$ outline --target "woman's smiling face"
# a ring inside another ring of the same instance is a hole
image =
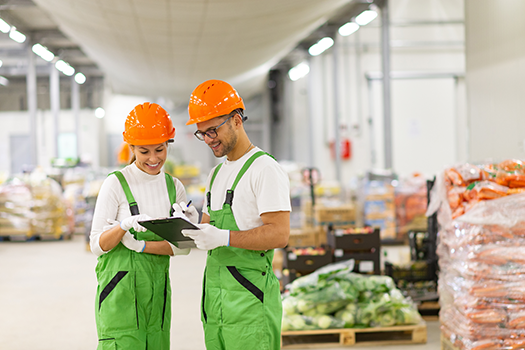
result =
[[[163,144],[151,145],[146,145],[130,146],[136,158],[135,163],[139,169],[151,175],[155,175],[159,174],[162,167],[166,160],[167,156],[167,143],[161,143]]]

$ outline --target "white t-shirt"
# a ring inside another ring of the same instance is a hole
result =
[[[137,202],[140,214],[146,214],[154,218],[166,217],[170,217],[170,204],[165,176],[163,171],[156,175],[150,175],[141,170],[133,163],[120,170],[127,182],[135,200]],[[114,174],[106,178],[100,189],[94,212],[92,227],[90,237],[90,244],[92,252],[96,255],[99,256],[105,253],[100,247],[99,240],[105,226],[109,226],[107,219],[120,221],[131,216],[129,205],[122,187],[118,179]],[[176,202],[178,203],[187,201],[186,193],[183,185],[178,179],[173,178],[176,190]]]
[[[284,170],[274,159],[266,154],[257,158],[250,166],[237,185],[234,191],[232,210],[239,230],[247,230],[264,225],[259,215],[269,212],[291,211],[290,192],[290,187],[288,175]],[[222,209],[225,199],[227,190],[231,188],[236,177],[247,160],[255,153],[262,150],[256,147],[236,161],[225,160],[214,180],[211,195],[211,207],[213,211]],[[211,178],[215,169],[214,167],[208,177],[206,191],[208,193]],[[209,215],[205,198],[203,205],[203,212]]]

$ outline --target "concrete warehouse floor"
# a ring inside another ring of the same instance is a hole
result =
[[[97,345],[97,337],[94,316],[94,303],[96,287],[96,280],[94,271],[97,260],[95,256],[86,250],[86,244],[83,236],[75,236],[69,241],[0,242],[0,350],[95,350]],[[206,257],[205,252],[195,249],[187,256],[171,258],[172,306],[172,350],[205,350],[200,319],[199,305],[201,292],[201,279]],[[393,350],[440,350],[439,325],[438,321],[428,321],[428,343],[419,345],[380,346],[374,347],[352,346],[352,350],[377,350],[387,348]]]

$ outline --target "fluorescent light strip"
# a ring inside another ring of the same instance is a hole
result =
[[[76,83],[80,84],[84,84],[86,80],[86,78],[84,74],[79,72],[80,73],[75,74],[75,75],[74,79]]]
[[[15,27],[11,27],[11,29],[9,32],[9,37],[16,42],[21,43],[25,42],[26,38],[26,36],[22,33],[16,30]]]
[[[348,36],[352,34],[358,30],[359,29],[359,25],[356,23],[352,22],[348,22],[340,27],[338,30],[339,34],[343,36]]]
[[[34,45],[33,44],[32,50],[33,52],[43,59],[48,62],[50,62],[54,59],[55,55],[45,47],[42,45],[38,43]]]
[[[289,77],[292,81],[295,81],[305,76],[309,73],[310,69],[308,64],[304,62],[303,62],[290,69],[288,73]]]
[[[317,56],[319,55],[329,48],[334,44],[334,40],[332,38],[328,37],[324,37],[317,43],[311,46],[308,50],[309,54],[313,56]]]
[[[9,24],[2,19],[0,17],[0,31],[3,33],[8,33],[10,31],[11,27]]]
[[[355,18],[355,22],[359,25],[362,26],[366,25],[376,18],[378,15],[376,11],[372,10],[366,10],[361,13]]]
[[[75,69],[72,67],[66,62],[62,60],[58,60],[55,64],[56,69],[57,69],[61,72],[67,76],[71,76],[75,73]]]

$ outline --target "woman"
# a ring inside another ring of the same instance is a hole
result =
[[[161,171],[167,156],[168,143],[173,141],[175,130],[167,112],[160,106],[153,103],[145,103],[137,106],[131,111],[125,122],[124,141],[128,143],[132,154],[130,165],[109,175],[101,187],[95,208],[90,243],[92,252],[99,257],[96,269],[98,283],[96,303],[96,321],[99,340],[98,349],[170,349],[171,293],[169,274],[169,256],[189,254],[189,249],[179,249],[139,224],[143,220],[170,216],[172,205],[179,209],[186,201],[186,194],[182,182]]]

